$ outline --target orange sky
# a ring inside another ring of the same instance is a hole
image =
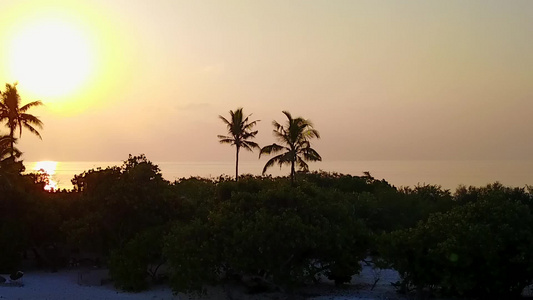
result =
[[[31,1],[5,0],[0,2],[0,83],[19,81],[19,88],[24,101],[42,100],[47,106],[32,111],[45,123],[42,142],[25,131],[19,144],[26,161],[46,160],[65,161],[71,160],[114,161],[126,159],[128,154],[144,153],[153,161],[199,161],[234,160],[234,149],[218,143],[216,134],[225,134],[225,127],[216,117],[240,106],[260,121],[257,141],[262,145],[273,142],[271,120],[283,121],[282,110],[311,119],[323,137],[314,146],[325,160],[480,159],[533,159],[533,121],[533,1],[248,1],[117,1]],[[31,40],[55,30],[48,39]],[[256,154],[245,154],[243,160],[256,159]],[[20,48],[34,49],[22,56]],[[36,58],[30,66],[23,63]]]

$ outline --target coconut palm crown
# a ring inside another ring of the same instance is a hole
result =
[[[16,129],[19,128],[19,137],[21,136],[23,127],[40,138],[41,136],[35,127],[42,128],[42,123],[38,117],[27,113],[28,110],[33,107],[42,105],[42,101],[37,101],[31,102],[25,105],[21,106],[21,99],[16,87],[17,83],[11,84],[6,84],[6,90],[2,93],[0,101],[0,122],[7,121],[6,125],[9,130],[11,149],[14,149],[15,133]],[[14,156],[15,152],[12,152],[12,156]]]
[[[321,156],[311,147],[310,140],[313,138],[320,138],[319,132],[313,128],[312,121],[299,117],[294,119],[288,111],[283,111],[288,120],[284,126],[276,121],[272,123],[274,127],[273,133],[276,138],[282,145],[274,144],[263,147],[260,152],[259,157],[264,154],[272,154],[284,152],[272,158],[264,165],[263,174],[276,163],[281,167],[285,164],[291,165],[290,179],[293,184],[297,165],[300,170],[305,172],[309,171],[308,164],[304,161],[322,161]]]
[[[241,148],[251,151],[255,148],[260,149],[258,144],[249,140],[254,138],[259,131],[252,131],[252,130],[259,120],[250,121],[251,114],[245,117],[243,113],[243,108],[239,108],[234,111],[229,111],[230,116],[229,120],[219,114],[219,117],[227,126],[228,135],[218,135],[219,141],[220,143],[234,145],[236,148],[236,156],[235,177],[237,181],[238,179],[239,152]]]

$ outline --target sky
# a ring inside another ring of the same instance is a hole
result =
[[[62,161],[124,161],[128,154],[145,154],[153,161],[233,161],[235,149],[218,143],[217,134],[226,134],[225,126],[217,117],[239,107],[259,121],[257,141],[262,146],[273,143],[272,120],[284,121],[283,109],[312,121],[322,136],[312,146],[327,160],[533,160],[533,120],[533,1],[453,1],[314,1],[221,1],[131,0],[53,1],[1,0],[0,5],[0,84],[17,82],[23,103],[40,100],[46,105],[29,111],[43,120],[42,140],[25,131],[18,145],[27,161],[49,160]],[[258,153],[243,153],[242,160],[256,160]]]

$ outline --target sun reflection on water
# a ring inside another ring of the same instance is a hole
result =
[[[58,184],[53,178],[53,176],[56,172],[58,162],[54,161],[40,161],[35,163],[32,169],[32,170],[37,171],[41,171],[47,174],[49,178],[48,177],[49,183],[43,188],[48,191],[54,190],[57,190]]]

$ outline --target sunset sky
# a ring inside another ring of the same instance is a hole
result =
[[[37,1],[1,0],[0,5],[0,84],[17,82],[24,103],[41,99],[46,105],[30,111],[43,120],[42,141],[24,131],[19,146],[28,161],[48,160],[63,161],[125,160],[128,154],[144,153],[153,161],[233,161],[234,149],[218,143],[217,134],[225,134],[226,126],[216,117],[240,107],[260,121],[257,142],[261,145],[273,143],[271,120],[285,121],[282,109],[311,120],[323,137],[313,145],[325,160],[482,160],[533,159],[533,1],[335,1],[199,1],[149,0]],[[242,155],[244,160],[257,159],[255,153]]]

